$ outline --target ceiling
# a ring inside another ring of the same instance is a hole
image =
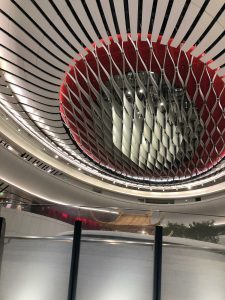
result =
[[[225,5],[223,0],[187,0],[123,0],[44,1],[40,0],[1,0],[0,41],[0,108],[8,115],[4,120],[6,129],[9,119],[17,123],[17,130],[27,133],[55,156],[59,157],[65,165],[69,163],[76,168],[75,177],[80,177],[79,171],[86,174],[86,182],[92,181],[94,177],[115,186],[140,190],[150,189],[155,191],[198,188],[203,184],[214,185],[217,179],[224,176],[225,134],[224,129],[225,83]]]

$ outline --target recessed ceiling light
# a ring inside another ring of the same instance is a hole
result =
[[[58,155],[55,155],[56,160],[58,157]]]
[[[18,129],[19,133],[21,130],[19,127]]]
[[[81,171],[81,168],[79,166],[78,170]]]

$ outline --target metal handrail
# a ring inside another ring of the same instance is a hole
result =
[[[88,234],[83,233],[81,240],[83,242],[88,242],[112,244],[131,244],[147,246],[154,246],[154,236],[147,236],[148,238],[145,237],[145,240],[142,238],[129,237],[129,238],[110,235],[108,236],[103,236],[95,234],[93,235],[88,233]],[[11,240],[47,240],[45,241],[72,242],[73,238],[71,234],[71,236],[49,236],[45,237],[35,236],[21,236],[5,235],[5,241],[7,245]],[[193,246],[175,242],[171,241],[172,242],[163,242],[163,247],[167,247],[187,249],[208,251],[218,253],[225,254],[225,246],[221,245],[217,248],[215,243],[214,247],[207,246],[203,247],[199,246]]]

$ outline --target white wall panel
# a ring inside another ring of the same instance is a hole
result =
[[[69,281],[69,274],[71,258],[72,243],[66,242],[57,242],[32,240],[30,241],[11,240],[5,249],[4,254],[4,262],[2,266],[2,271],[0,285],[0,299],[21,300],[19,299],[28,300],[30,299],[35,300],[45,299],[52,300],[63,300],[67,298],[67,294]]]
[[[5,218],[7,226],[6,227],[6,235],[35,236],[52,236],[68,231],[73,230],[73,226],[55,219],[24,211],[20,211],[15,209],[11,209],[2,207],[0,210],[0,216]],[[44,227],[43,225],[44,222]]]
[[[85,299],[102,300],[108,295],[109,300],[117,299],[130,300],[135,300],[141,297],[142,300],[147,300],[153,291],[153,258],[154,254],[153,245],[131,244],[125,234],[119,233],[112,236],[106,232],[102,238],[109,241],[104,243],[98,242],[81,242],[76,300],[81,300]],[[39,299],[58,300],[66,299],[67,295],[72,243],[68,241],[24,240],[11,239],[5,246],[3,258],[1,283],[1,298],[13,300],[23,299],[41,300]],[[161,300],[197,300],[201,299],[208,300],[224,300],[225,294],[224,286],[225,268],[224,255],[206,250],[191,249],[172,244],[163,247],[161,296]],[[142,242],[152,242],[152,237],[144,237]],[[186,239],[179,239],[179,243],[186,245]],[[207,248],[209,243],[201,242],[201,246]],[[168,245],[174,238],[167,238]],[[114,239],[120,239],[122,242],[114,242]],[[138,236],[129,234],[129,237]]]

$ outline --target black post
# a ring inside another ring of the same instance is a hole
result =
[[[68,300],[76,300],[76,296],[77,282],[78,274],[79,258],[80,248],[81,234],[82,222],[80,221],[75,221],[74,228],[73,242],[72,251],[71,265],[69,282],[68,295]]]
[[[3,252],[4,244],[5,231],[6,223],[4,218],[0,217],[0,271],[1,269],[1,265]]]
[[[155,236],[154,255],[154,265],[153,284],[153,300],[161,300],[161,279],[162,259],[162,241],[163,227],[161,226],[156,226],[155,231]]]

